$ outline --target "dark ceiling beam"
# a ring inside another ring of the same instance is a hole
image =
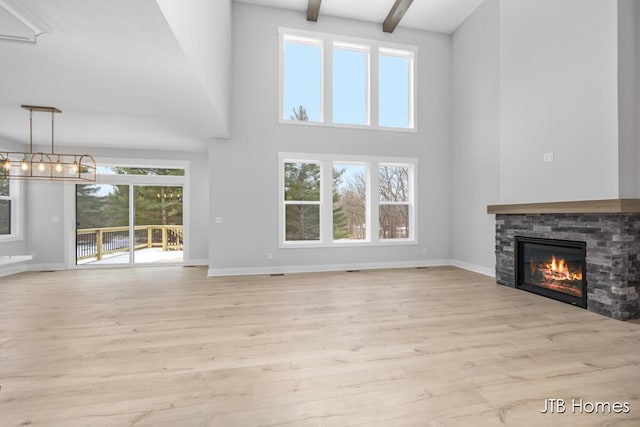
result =
[[[385,20],[383,23],[383,32],[392,33],[401,20],[408,8],[412,4],[413,0],[396,0]]]
[[[308,0],[307,13],[307,21],[317,22],[318,19],[321,2],[321,0]]]

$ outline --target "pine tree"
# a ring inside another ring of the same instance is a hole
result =
[[[347,228],[347,219],[341,201],[341,197],[338,189],[342,179],[345,169],[339,169],[334,167],[333,172],[333,238],[336,240],[350,238],[350,234]]]
[[[100,186],[95,184],[78,184],[76,187],[76,220],[78,229],[97,228],[104,227],[105,217],[104,207],[105,203],[102,197],[97,196]]]
[[[320,165],[313,163],[292,163],[285,163],[285,200],[290,201],[320,201]],[[285,216],[286,240],[319,240],[320,236],[320,212],[319,205],[315,204],[291,204],[286,206],[285,211]]]
[[[301,105],[296,109],[295,107],[292,107],[293,115],[289,115],[291,120],[304,121],[308,121],[309,119],[307,113],[306,108]]]

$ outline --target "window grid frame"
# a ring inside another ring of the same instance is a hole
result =
[[[281,197],[282,203],[280,203],[282,208],[280,213],[281,219],[282,241],[287,244],[301,244],[305,245],[319,243],[323,241],[323,232],[325,231],[323,225],[323,217],[324,215],[323,208],[325,196],[324,192],[325,188],[323,177],[324,169],[326,169],[322,163],[315,160],[287,159],[282,159],[280,163],[280,169],[281,183],[280,188],[282,192]],[[286,200],[285,181],[284,175],[285,163],[296,163],[317,164],[320,169],[320,191],[319,200]],[[319,206],[319,240],[286,240],[286,208],[291,205],[304,205]]]
[[[414,46],[331,34],[279,27],[279,90],[278,123],[297,126],[315,126],[414,133],[418,132],[417,119],[417,75],[418,47]],[[321,121],[298,121],[284,118],[284,91],[285,87],[284,74],[284,41],[297,38],[324,42],[321,67]],[[369,49],[368,60],[368,85],[367,95],[368,101],[366,115],[369,123],[364,125],[337,123],[333,122],[333,60],[333,48],[336,44],[340,46],[363,46]],[[395,56],[403,56],[409,59],[409,66],[408,127],[379,126],[379,99],[378,95],[379,81],[379,56],[382,51],[387,56],[390,52]]]
[[[295,153],[278,153],[279,184],[279,223],[278,248],[312,248],[374,246],[397,245],[418,245],[418,229],[416,212],[417,200],[417,176],[418,158],[377,157],[365,156]],[[321,171],[320,240],[308,241],[286,241],[286,218],[284,198],[284,164],[293,162],[320,163]],[[366,232],[367,239],[358,240],[354,239],[333,240],[333,199],[332,194],[333,188],[332,181],[334,164],[344,164],[346,163],[365,164],[366,184],[366,213],[367,217]],[[379,216],[380,202],[378,194],[378,169],[381,165],[396,165],[408,168],[409,190],[409,201],[402,204],[409,204],[409,215],[408,219],[409,231],[407,238],[379,238]]]
[[[327,60],[327,42],[321,38],[315,37],[312,35],[301,35],[279,32],[279,123],[291,123],[301,125],[319,125],[325,122],[327,112],[325,106],[325,101],[327,94],[325,69]],[[285,73],[284,66],[285,56],[284,47],[287,42],[300,45],[318,47],[320,50],[320,62],[319,121],[298,121],[284,118],[285,111],[284,106],[284,81]]]
[[[408,129],[412,129],[416,127],[416,90],[415,86],[416,66],[416,55],[406,51],[398,49],[383,47],[379,47],[377,54],[378,63],[380,56],[389,56],[394,57],[405,58],[409,61],[408,68],[408,91],[407,98]],[[382,129],[404,129],[390,126],[383,126],[379,124],[379,116],[378,118],[378,126]],[[379,91],[380,80],[378,76],[378,93]],[[378,117],[380,106],[378,102]]]

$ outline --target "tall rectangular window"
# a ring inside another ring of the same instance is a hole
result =
[[[282,101],[282,119],[293,121],[305,121],[318,122],[322,121],[322,41],[313,39],[285,37],[282,53],[283,58],[282,71],[283,86]]]
[[[412,52],[384,49],[379,50],[379,63],[378,94],[379,100],[378,107],[379,123],[380,127],[413,128],[413,91],[412,87],[413,57]]]
[[[368,124],[369,100],[369,90],[368,86],[369,64],[368,52],[366,47],[334,43],[333,54],[333,122],[339,124],[345,124],[364,125]]]
[[[411,235],[409,233],[410,221],[410,188],[409,165],[380,164],[378,172],[379,206],[379,239],[388,239],[407,238]]]
[[[321,168],[319,163],[307,162],[284,162],[284,203],[285,241],[320,241],[320,215],[321,193]]]
[[[367,190],[366,164],[343,163],[335,162],[333,165],[333,236],[334,240],[363,240],[367,239]]]
[[[20,216],[19,210],[21,205],[19,200],[20,186],[20,182],[18,181],[5,178],[0,170],[0,241],[7,240],[17,240],[20,236],[20,224],[19,220]]]

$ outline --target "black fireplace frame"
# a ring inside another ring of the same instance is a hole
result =
[[[530,292],[583,308],[587,309],[587,281],[586,258],[586,242],[538,238],[521,236],[514,236],[515,264],[515,288]],[[582,282],[583,288],[582,297],[578,297],[542,287],[527,284],[523,283],[524,273],[521,269],[523,253],[522,245],[526,243],[530,243],[580,249],[583,255],[582,260],[582,269],[583,277]]]

